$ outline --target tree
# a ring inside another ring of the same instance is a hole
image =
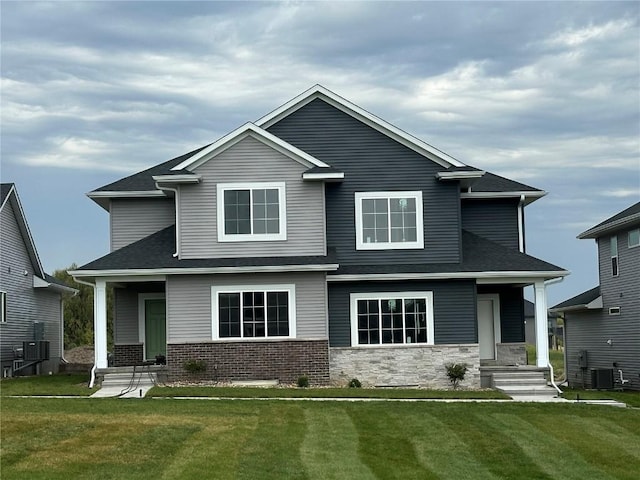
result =
[[[94,302],[93,287],[76,282],[66,271],[77,269],[77,265],[74,263],[66,269],[56,270],[52,276],[79,291],[76,295],[68,294],[63,294],[64,308],[64,340],[65,350],[86,345],[92,345],[94,341],[93,330],[93,312]],[[111,350],[113,343],[113,287],[107,287],[107,313],[108,347]]]

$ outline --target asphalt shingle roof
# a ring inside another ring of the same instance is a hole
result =
[[[535,188],[500,176],[489,172],[486,172],[483,176],[473,183],[472,187],[472,191],[477,192],[509,192],[542,191]]]
[[[571,298],[552,307],[551,308],[552,310],[563,309],[570,307],[586,305],[595,300],[601,295],[600,290],[600,285],[577,295]]]

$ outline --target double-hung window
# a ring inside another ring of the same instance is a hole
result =
[[[619,276],[618,250],[618,240],[616,235],[610,237],[610,250],[611,254],[612,276]]]
[[[434,344],[433,301],[432,292],[388,292],[386,293],[355,293],[350,295],[351,305],[351,328],[352,346],[363,346],[401,344]]]
[[[422,191],[405,192],[355,192],[356,249],[361,250],[400,249],[415,249],[424,247]]]
[[[628,248],[632,248],[635,247],[640,246],[640,228],[635,228],[637,229],[630,230],[628,233]]]
[[[270,286],[230,287],[212,287],[213,339],[290,338],[295,337],[295,285],[272,285]]]
[[[286,240],[286,196],[284,183],[254,183],[250,184],[230,183],[217,185],[217,217],[218,241],[263,241]]]

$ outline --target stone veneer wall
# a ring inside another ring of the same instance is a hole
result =
[[[137,344],[118,344],[114,345],[114,366],[133,366],[142,365],[144,360],[143,357],[143,344],[139,343]]]
[[[409,346],[393,347],[331,347],[330,352],[330,370],[332,383],[343,384],[356,377],[366,386],[408,386],[417,385],[437,389],[446,389],[452,387],[445,370],[445,363],[467,363],[468,371],[461,386],[468,388],[480,388],[479,349],[478,344],[458,345]]]
[[[527,365],[527,360],[526,343],[498,343],[496,346],[496,351],[497,357],[495,362],[499,365]]]
[[[170,381],[195,379],[200,380],[229,381],[236,380],[271,380],[276,379],[285,384],[295,384],[301,375],[307,375],[311,385],[325,385],[329,383],[328,340],[287,340],[281,341],[214,342],[201,343],[167,344],[167,363]],[[186,371],[183,366],[187,360],[204,360],[206,364],[206,371],[195,375]]]

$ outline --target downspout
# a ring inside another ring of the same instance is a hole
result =
[[[61,312],[60,311],[61,325],[61,359],[65,364],[69,363],[64,356],[64,328],[65,324],[64,319],[65,321],[64,314],[64,300],[61,294],[60,306]],[[76,290],[73,295],[73,297],[77,296],[80,291]]]
[[[90,283],[79,279],[74,276],[74,281],[80,284],[86,285],[92,287],[94,294],[94,329],[95,327],[95,303],[96,291],[95,284]],[[90,379],[89,383],[88,388],[93,388],[95,381],[95,374],[97,367],[97,363],[95,357],[95,350],[94,352],[94,364],[91,370],[90,375]],[[95,349],[95,331],[94,333],[94,351]]]
[[[179,214],[179,196],[177,188],[162,186],[158,185],[160,184],[156,180],[155,185],[158,190],[165,191],[169,191],[174,192],[175,221],[176,229],[176,251],[173,255],[174,258],[178,258],[180,251],[180,237]]]

